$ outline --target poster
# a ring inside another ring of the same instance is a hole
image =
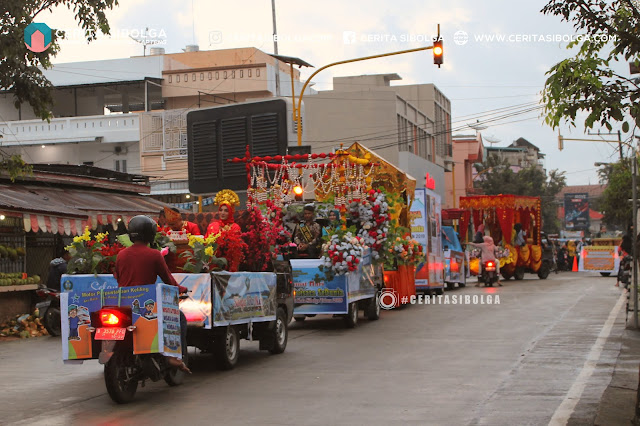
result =
[[[589,208],[589,193],[572,193],[570,194],[565,194],[564,199],[564,219],[565,229],[570,230],[588,230],[590,225]]]
[[[433,191],[426,189],[426,196],[429,201],[428,206],[429,238],[429,288],[444,288],[444,262],[442,245],[441,214],[441,199],[439,195]]]
[[[320,259],[295,259],[291,261],[294,286],[294,314],[345,314],[348,310],[348,292],[349,288],[348,277],[352,275],[359,275],[352,273],[340,276],[335,276],[332,280],[327,281],[323,272],[318,269],[322,262]]]
[[[161,284],[152,284],[143,286],[99,289],[92,288],[92,283],[108,281],[108,275],[89,278],[85,276],[65,275],[62,282],[68,282],[67,288],[61,295],[62,352],[64,360],[76,360],[97,358],[99,350],[94,345],[91,332],[91,314],[107,306],[131,308],[132,325],[136,327],[133,333],[133,354],[161,353],[181,358],[178,287]],[[95,329],[100,324],[94,324]]]
[[[445,276],[444,281],[451,283],[465,283],[464,270],[464,265],[465,253],[451,250],[444,251],[445,269]]]
[[[214,326],[219,326],[260,321],[272,321],[276,320],[277,299],[276,288],[277,278],[275,273],[248,272],[215,272],[211,274],[212,284],[213,314]]]
[[[180,308],[184,314],[189,325],[211,329],[213,324],[211,290],[211,274],[197,274],[175,273],[172,275],[179,285],[186,287],[189,291],[187,294],[187,298],[180,303]]]
[[[425,189],[418,187],[415,191],[415,197],[410,209],[409,213],[411,221],[411,234],[414,239],[423,246],[423,250],[427,258],[425,262],[416,265],[415,282],[416,289],[428,289],[429,285],[429,263],[428,265],[429,241],[428,236],[429,232],[428,225],[428,210],[426,204],[428,201],[426,197]]]
[[[579,271],[604,272],[608,272],[613,274],[617,274],[620,262],[618,251],[616,246],[583,246],[579,260]]]

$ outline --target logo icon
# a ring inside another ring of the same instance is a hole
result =
[[[223,32],[219,30],[209,31],[209,41],[210,45],[213,44],[219,44],[223,42]]]
[[[398,299],[398,293],[393,289],[386,288],[381,291],[379,299],[379,303],[381,308],[387,310],[393,309],[397,305]]]
[[[43,23],[31,23],[24,29],[24,42],[28,50],[38,53],[42,52],[50,47],[52,40],[52,29]]]
[[[344,31],[343,34],[343,43],[346,44],[354,44],[356,41],[356,35],[355,31]]]
[[[454,33],[453,39],[456,44],[461,46],[466,44],[468,42],[469,36],[468,38],[468,33],[462,30],[458,30],[458,31]]]

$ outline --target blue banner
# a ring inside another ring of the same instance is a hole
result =
[[[212,279],[213,312],[214,326],[221,326],[231,324],[237,324],[262,321],[272,321],[276,319],[277,299],[276,288],[277,278],[275,273],[246,272],[215,272],[210,274]]]

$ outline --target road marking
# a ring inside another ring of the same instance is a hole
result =
[[[611,311],[604,325],[590,351],[581,371],[561,404],[556,410],[549,423],[550,426],[562,426],[566,425],[585,389],[588,381],[595,369],[599,360],[605,344],[610,334],[616,319],[626,300],[626,293],[622,292],[616,304]]]

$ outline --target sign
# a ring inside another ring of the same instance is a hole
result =
[[[100,328],[96,329],[95,338],[97,340],[124,340],[126,333],[126,328],[107,327],[109,328]]]
[[[275,273],[246,272],[238,272],[230,273],[225,271],[211,273],[212,285],[213,312],[214,326],[219,326],[252,322],[272,321],[276,319],[277,299],[276,288],[277,278]]]
[[[423,246],[423,251],[428,259],[428,235],[426,206],[425,203],[427,202],[425,189],[421,188],[416,188],[414,198],[409,213],[411,221],[411,234],[414,239]],[[416,288],[428,288],[429,280],[428,263],[424,262],[416,266],[416,273],[415,282]]]
[[[615,274],[619,271],[620,259],[616,246],[584,246],[581,252],[579,263],[579,271],[604,272]]]
[[[578,231],[579,230],[588,230],[590,225],[589,208],[589,197],[588,193],[574,193],[570,194],[565,194],[564,201],[564,219],[565,229]]]
[[[425,184],[426,189],[435,190],[436,185],[435,183],[435,179],[431,177],[429,173],[426,173]]]

